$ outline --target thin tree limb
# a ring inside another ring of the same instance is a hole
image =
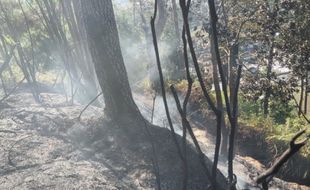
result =
[[[157,40],[155,25],[155,21],[157,16],[157,8],[158,2],[159,1],[155,0],[154,11],[154,13],[152,17],[151,18],[151,28],[153,40],[154,49],[155,51],[156,59],[159,75],[161,87],[161,90],[164,104],[165,110],[169,125],[172,135],[172,137],[177,149],[177,151],[182,162],[184,168],[185,162],[184,156],[182,153],[179,143],[178,143],[176,135],[171,118],[167,101],[165,88],[164,84],[164,80],[162,71],[160,58],[159,56],[159,52]]]
[[[103,92],[100,92],[99,94],[86,105],[80,113],[78,117],[79,122],[80,120],[82,115],[85,110],[94,102],[102,95],[103,95]]]
[[[310,123],[310,121],[305,114],[306,113],[301,112],[301,114],[305,120],[306,120],[309,125]],[[293,95],[293,99],[295,103],[297,110],[299,107],[299,105],[295,97]]]
[[[154,113],[155,106],[156,96],[156,91],[153,98],[152,110],[151,115],[151,122],[153,125]]]
[[[241,76],[242,70],[242,65],[239,64],[238,68],[236,81],[233,94],[233,99],[234,97],[233,104],[233,108],[232,113],[233,119],[233,123],[231,123],[231,129],[229,137],[228,157],[228,169],[229,177],[228,175],[231,185],[231,189],[234,189],[237,182],[236,180],[237,180],[234,176],[233,170],[233,166],[234,148],[235,134],[236,134],[238,118],[237,114],[238,110],[238,94]]]
[[[17,83],[15,87],[4,97],[0,100],[0,104],[1,103],[12,94],[14,93],[17,88],[21,85],[26,78],[25,76],[21,81]]]
[[[178,110],[182,118],[182,124],[188,131],[194,143],[196,149],[199,155],[199,157],[201,164],[208,179],[210,180],[212,189],[216,189],[216,182],[213,178],[205,162],[204,158],[204,154],[201,149],[197,139],[195,136],[191,126],[190,125],[189,121],[188,121],[184,112],[181,107],[181,104],[176,92],[176,91],[173,85],[170,88],[174,97],[177,107]]]
[[[257,184],[262,184],[264,189],[265,190],[269,189],[268,188],[268,183],[272,180],[273,176],[277,174],[282,166],[296,153],[304,146],[305,146],[310,137],[310,135],[309,135],[302,141],[298,143],[296,142],[299,137],[306,133],[306,130],[303,130],[299,132],[291,139],[290,144],[290,146],[275,162],[271,167],[259,176],[255,180]]]

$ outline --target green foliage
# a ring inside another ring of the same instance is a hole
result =
[[[257,116],[260,115],[260,107],[261,107],[258,101],[247,101],[244,97],[240,96],[239,97],[239,110],[241,114],[240,116],[244,119],[248,119],[253,115]]]
[[[274,141],[278,143],[284,143],[287,148],[289,142],[296,133],[308,127],[309,125],[304,118],[298,117],[293,117],[291,118],[287,118],[286,123],[284,124],[277,124],[273,125],[273,127],[267,129],[268,133],[266,134],[268,134],[266,139],[270,141]],[[308,143],[307,145],[302,148],[300,153],[301,155],[310,159],[310,147]],[[303,140],[302,136],[300,139]]]
[[[292,117],[295,117],[294,110],[296,109],[292,102],[290,102],[284,103],[278,100],[274,100],[270,102],[270,116],[274,119],[276,123],[283,124],[287,121],[286,120]]]
[[[292,101],[284,102],[280,98],[275,98],[270,101],[270,113],[268,116],[264,116],[262,109],[262,104],[260,100],[254,101],[245,98],[241,96],[239,98],[239,111],[240,115],[239,120],[240,124],[250,127],[257,128],[263,131],[266,141],[270,143],[275,145],[278,151],[285,151],[291,138],[299,131],[308,127],[309,125],[305,119],[297,116],[297,111]],[[306,145],[301,151],[300,155],[310,160],[310,146]]]
[[[292,102],[283,102],[281,99],[275,98],[270,101],[270,112],[269,117],[273,119],[277,124],[284,124],[288,118],[297,116],[295,115],[297,114],[293,111],[296,109]],[[241,114],[240,115],[242,119],[248,119],[255,115],[255,117],[262,116],[264,119],[263,115],[262,104],[261,100],[255,100],[257,101],[249,100],[243,96],[239,96],[239,110]]]
[[[270,143],[275,145],[278,151],[284,151],[289,146],[288,144],[292,137],[299,131],[304,129],[308,127],[309,125],[305,119],[297,116],[296,111],[294,111],[294,107],[291,103],[285,104],[273,101],[271,104],[271,114],[266,118],[260,110],[260,104],[258,103],[246,101],[240,97],[239,106],[240,115],[239,119],[240,125],[244,125],[249,127],[256,128],[263,130],[265,137],[266,141]],[[310,159],[310,146],[306,145],[301,151],[301,155],[306,158]]]

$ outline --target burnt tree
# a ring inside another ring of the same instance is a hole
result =
[[[113,119],[123,116],[130,116],[131,118],[140,117],[141,115],[133,99],[128,80],[127,73],[125,68],[119,41],[118,31],[117,28],[111,0],[102,1],[100,0],[91,0],[89,1],[81,1],[82,12],[90,51],[95,67],[98,80],[103,92],[105,103],[105,113]]]

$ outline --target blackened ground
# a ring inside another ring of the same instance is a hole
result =
[[[155,189],[155,178],[151,160],[153,154],[148,135],[143,132],[145,126],[138,126],[135,121],[126,120],[122,123],[116,124],[104,119],[103,110],[92,106],[83,114],[81,122],[76,119],[84,106],[68,104],[62,95],[54,94],[42,94],[43,104],[36,104],[30,93],[19,93],[12,96],[0,105],[0,189],[121,189]],[[158,161],[160,165],[161,184],[163,189],[179,190],[182,178],[179,159],[173,145],[170,134],[166,129],[148,125],[150,131],[155,138],[155,148],[158,155]],[[207,188],[207,181],[194,151],[192,149],[188,151],[190,156],[190,174],[189,189],[198,190]],[[250,177],[260,170],[247,158],[237,157],[237,169],[246,176],[250,176],[247,185],[252,185]],[[212,142],[204,135],[204,131],[194,130],[205,152],[210,152],[213,148]],[[295,184],[291,184],[275,179],[273,189],[308,189]],[[136,133],[137,129],[137,126],[142,133]]]

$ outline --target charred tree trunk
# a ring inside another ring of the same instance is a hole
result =
[[[238,99],[237,98],[233,96],[238,96],[238,94],[234,94],[235,88],[236,88],[237,76],[238,63],[237,62],[239,54],[239,43],[235,41],[234,41],[230,48],[229,55],[229,83],[228,81],[230,96],[231,110],[233,110],[233,106],[238,104],[236,103],[238,102],[233,102]],[[225,134],[227,135],[228,133],[226,128],[224,128],[223,134]],[[236,129],[238,127],[238,123],[237,120],[234,124]],[[236,106],[236,113],[238,113],[238,106]],[[234,36],[237,36],[235,33]],[[237,37],[236,40],[238,40]],[[226,129],[226,134],[225,132]],[[223,140],[225,140],[224,138]],[[233,153],[234,155],[234,152]]]
[[[238,65],[237,63],[239,52],[239,43],[234,42],[232,46],[231,44],[229,58],[229,82],[230,98],[231,104],[234,104],[233,101],[234,98],[233,95],[237,73],[237,69]]]
[[[174,23],[175,37],[176,41],[174,54],[174,60],[172,60],[172,64],[174,64],[174,70],[172,70],[172,74],[171,78],[176,80],[186,78],[182,73],[185,73],[182,71],[185,71],[183,55],[182,54],[180,46],[181,46],[181,36],[180,32],[179,23],[178,17],[176,0],[172,0],[173,21]]]
[[[166,7],[166,1],[164,0],[158,0],[158,14],[159,12],[158,16],[158,20],[157,18],[155,25],[156,23],[156,32],[158,36],[158,40],[162,36],[165,26],[167,22],[168,17],[168,13]]]
[[[274,53],[273,54],[274,48],[274,43],[272,39],[271,45],[269,50],[269,54],[267,66],[267,75],[266,77],[268,81],[268,86],[266,90],[265,95],[263,102],[263,111],[265,116],[267,116],[269,112],[269,101],[271,94],[271,86],[270,86],[272,70],[273,65],[273,61]]]
[[[307,115],[307,111],[308,99],[308,71],[306,72],[305,83],[305,91],[304,106],[304,110],[303,110],[305,115],[306,113]]]
[[[114,120],[120,117],[129,115],[134,118],[136,117],[140,117],[141,115],[133,99],[128,80],[127,73],[125,68],[120,46],[118,32],[117,28],[111,0],[102,1],[100,0],[94,0],[86,1],[82,0],[81,3],[82,10],[90,51],[93,59],[99,83],[103,92],[105,103],[105,113]]]
[[[172,0],[172,7],[173,13],[173,17],[175,32],[177,43],[177,45],[180,45],[181,43],[181,37],[179,25],[178,18],[177,7],[176,0]]]
[[[300,95],[299,104],[298,113],[299,117],[302,113],[302,109],[304,97],[304,77],[301,77],[301,85],[300,90],[301,88]]]
[[[215,57],[214,40],[213,42],[212,32],[210,29],[206,28],[204,29],[209,32],[210,38],[211,60],[212,59],[213,78],[213,82],[216,96],[216,102],[218,111],[219,109],[223,113],[224,109],[223,104],[221,90],[220,86],[220,82],[218,74],[218,68],[217,61]],[[221,124],[219,129],[217,129],[217,131],[218,135],[222,135],[217,138],[219,138],[221,142],[218,144],[220,144],[220,148],[219,150],[222,155],[227,156],[228,150],[228,130],[226,127],[224,118],[224,114],[221,114],[221,118],[216,118],[221,120]]]

